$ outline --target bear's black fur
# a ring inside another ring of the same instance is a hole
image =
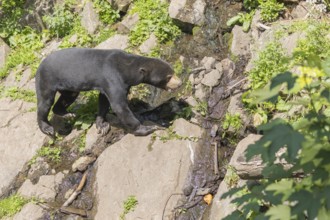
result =
[[[38,124],[42,132],[53,137],[56,133],[48,120],[48,115],[53,104],[56,92],[61,94],[53,108],[53,112],[57,115],[65,117],[71,117],[74,115],[66,111],[67,107],[73,103],[77,97],[80,91],[96,90],[100,91],[99,97],[98,112],[96,120],[96,126],[99,132],[106,134],[110,128],[109,124],[106,120],[106,115],[109,110],[110,106],[127,129],[135,135],[146,135],[156,130],[158,126],[145,126],[141,124],[128,107],[127,96],[130,87],[142,83],[146,83],[166,90],[175,89],[181,85],[181,81],[173,75],[174,71],[169,64],[159,59],[151,58],[129,54],[121,50],[107,50],[74,48],[54,52],[44,59],[37,70],[36,79],[36,84],[37,102],[38,106],[37,115]]]

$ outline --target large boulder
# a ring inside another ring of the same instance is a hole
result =
[[[204,24],[205,18],[204,11],[205,13],[206,4],[205,0],[190,0],[192,1],[184,0],[172,0],[169,7],[169,14],[171,18],[173,18],[182,29],[187,32],[192,32],[192,29],[195,25],[200,26]]]
[[[10,47],[0,38],[0,69],[4,67],[5,65],[6,60],[8,55],[9,55],[10,51]]]
[[[0,197],[11,184],[27,162],[35,155],[38,149],[42,146],[45,135],[40,132],[36,120],[36,113],[29,111],[36,106],[34,103],[28,103],[21,101],[12,101],[8,99],[0,99],[0,135],[1,139],[0,150],[0,165],[1,169],[0,176]]]
[[[123,12],[127,12],[128,9],[133,0],[107,0],[111,3],[110,4],[114,6],[114,8],[118,10]]]
[[[99,49],[119,49],[124,50],[124,49],[128,48],[129,39],[127,35],[116,34],[105,41],[101,43],[94,48]]]
[[[194,152],[196,147],[196,143],[188,140],[169,140],[165,142],[158,140],[154,140],[151,135],[144,137],[138,137],[128,134],[118,142],[105,150],[98,159],[96,163],[95,191],[98,203],[96,215],[94,219],[118,219],[124,210],[123,203],[130,195],[134,195],[138,201],[138,204],[133,212],[127,214],[126,219],[172,219],[171,212],[175,206],[180,196],[170,196],[174,193],[181,193],[189,177],[189,169],[194,160]],[[181,119],[174,123],[174,130],[181,136],[201,135],[200,128]],[[162,131],[157,134],[161,135]],[[163,211],[165,211],[163,218]]]
[[[86,29],[89,34],[94,34],[99,26],[100,24],[99,17],[94,8],[93,7],[93,3],[91,2],[87,2],[84,7],[83,11],[81,15],[81,22],[82,26]]]

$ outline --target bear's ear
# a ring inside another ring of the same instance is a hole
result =
[[[142,66],[139,70],[139,73],[145,75],[147,72],[145,68],[143,67]]]

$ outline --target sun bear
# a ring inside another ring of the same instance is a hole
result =
[[[63,117],[73,117],[74,115],[66,110],[76,99],[80,91],[98,90],[100,92],[98,103],[98,111],[96,119],[96,125],[98,132],[104,135],[110,130],[110,125],[105,119],[111,105],[113,111],[127,130],[135,135],[147,135],[158,129],[158,126],[144,126],[140,122],[133,114],[128,105],[127,95],[130,87],[142,83],[150,84],[159,88],[170,91],[178,88],[182,83],[180,79],[174,75],[174,71],[169,64],[159,59],[130,54],[120,50],[109,50],[78,48],[71,48],[53,52],[41,62],[36,74],[37,114],[38,125],[43,133],[54,137],[55,133],[54,129],[48,120],[48,116],[51,108],[54,103],[56,91],[61,94],[53,108],[53,113]]]

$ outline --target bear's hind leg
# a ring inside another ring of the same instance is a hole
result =
[[[66,109],[75,101],[79,94],[79,92],[63,91],[59,91],[61,95],[54,106],[52,110],[53,110],[53,113],[64,118],[74,118],[76,114],[72,113],[68,113]]]
[[[55,133],[54,129],[50,124],[48,120],[48,115],[50,111],[51,107],[54,102],[55,94],[55,92],[48,92],[48,94],[46,94],[38,95],[38,102],[37,119],[40,130],[47,135],[49,135],[53,137],[55,137]]]
[[[110,104],[107,98],[104,94],[100,93],[99,95],[98,106],[98,112],[96,120],[96,126],[98,133],[101,133],[102,137],[110,131],[110,126],[109,122],[106,121],[106,114],[108,113],[110,106]]]

